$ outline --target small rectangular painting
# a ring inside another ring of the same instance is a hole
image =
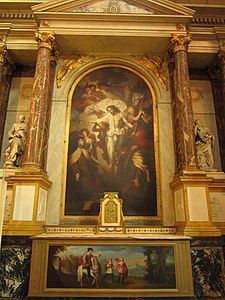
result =
[[[112,246],[62,246],[49,246],[47,278],[47,284],[46,288],[50,289],[59,288],[72,289],[70,288],[89,289],[176,289],[176,275],[174,253],[174,246]]]
[[[154,141],[156,110],[156,105],[151,86],[144,77],[133,70],[124,67],[114,66],[106,66],[87,72],[76,80],[71,90],[70,109],[68,122],[69,134],[68,141],[67,164],[65,191],[64,216],[94,216],[99,214],[99,202],[105,192],[119,192],[119,196],[123,199],[123,210],[125,216],[158,216],[157,197],[157,188],[156,149]]]

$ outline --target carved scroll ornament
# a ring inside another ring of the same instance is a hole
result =
[[[77,55],[70,58],[63,59],[61,68],[60,69],[57,74],[57,78],[56,76],[57,82],[57,87],[60,88],[63,84],[66,78],[71,72],[72,71],[93,60],[96,57],[92,55]]]
[[[139,56],[134,56],[134,57],[138,62],[138,63],[142,65],[146,68],[152,71],[154,71],[153,72],[164,87],[165,88],[167,88],[167,73],[165,65],[163,59],[162,59],[158,56],[149,57],[148,55],[143,55]]]

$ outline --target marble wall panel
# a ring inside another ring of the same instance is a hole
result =
[[[210,200],[212,215],[212,221],[215,222],[224,222],[225,224],[225,193],[223,192],[210,192]]]
[[[31,77],[14,77],[12,80],[9,98],[8,109],[9,110],[25,110],[25,111],[29,110],[32,92],[33,78]]]
[[[29,275],[31,255],[31,245],[30,241],[26,238],[20,237],[4,237],[1,250],[0,267],[0,293],[1,297],[5,297],[9,299],[16,298],[24,298],[28,295]]]
[[[169,184],[172,180],[175,173],[175,163],[173,134],[172,121],[172,117],[171,104],[163,103],[159,103],[158,106],[159,133],[159,153],[160,173],[161,191],[163,220],[164,226],[173,226],[175,221],[174,209],[174,205],[173,194]]]
[[[191,253],[193,276],[194,292],[197,298],[206,299],[212,298],[217,299],[224,299],[225,294],[224,279],[224,265],[223,252],[222,247],[205,246],[207,247],[194,247],[191,249]]]
[[[215,115],[213,114],[207,114],[195,113],[194,116],[195,120],[198,119],[202,122],[203,126],[204,126],[210,129],[213,133],[215,138],[214,143],[213,151],[214,161],[214,166],[217,171],[221,171],[222,169],[221,164],[221,160],[219,148],[219,144],[217,130]]]
[[[66,114],[67,102],[58,102],[54,101],[52,104],[51,120],[49,136],[48,153],[47,167],[47,171],[49,178],[52,182],[52,185],[49,191],[47,205],[46,216],[46,220],[47,224],[58,224],[60,216],[60,207],[62,195],[63,166],[64,160],[64,144],[65,132]]]
[[[189,211],[189,215],[190,221],[209,221],[208,208],[207,203],[206,192],[206,188],[204,187],[187,187],[188,205]]]
[[[211,86],[211,82],[206,80],[192,80],[190,81],[191,89],[192,102],[193,108],[193,112],[195,113],[210,114],[214,114],[215,112],[214,108],[212,90]]]
[[[217,128],[215,116],[215,112],[213,98],[211,83],[209,80],[191,80],[190,82],[191,86],[192,104],[193,105],[194,119],[199,119],[202,121],[203,125],[209,128],[214,134],[215,138],[214,155],[215,163],[215,167],[219,172],[221,169],[221,161],[219,147]]]

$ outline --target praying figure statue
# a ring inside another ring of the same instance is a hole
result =
[[[214,136],[211,130],[203,126],[200,120],[195,120],[195,139],[197,155],[197,162],[200,169],[206,171],[215,171],[214,167],[213,150],[212,152],[214,145]]]
[[[4,154],[5,162],[5,166],[6,168],[10,168],[21,167],[22,160],[22,156],[24,152],[25,139],[27,130],[27,125],[25,121],[25,116],[21,115],[20,114],[18,121],[18,122],[14,123],[8,133],[9,145],[6,150]]]

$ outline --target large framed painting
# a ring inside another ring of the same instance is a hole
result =
[[[105,192],[118,192],[123,201],[123,212],[126,218],[146,218],[159,219],[160,213],[160,205],[158,153],[158,134],[156,100],[153,89],[145,77],[133,69],[116,65],[106,65],[87,71],[75,81],[70,91],[69,100],[67,126],[66,163],[64,175],[63,204],[63,219],[80,218],[94,218],[99,212],[99,202]]]
[[[96,240],[92,239],[80,240],[82,239],[71,240],[72,239],[62,240],[41,241],[37,240],[34,243],[34,250],[32,256],[32,261],[30,285],[30,295],[33,296],[37,295],[42,296],[52,295],[75,296],[87,296],[92,295],[98,296],[102,295],[107,296],[129,296],[133,295],[140,296],[147,295],[170,296],[192,295],[192,289],[190,255],[188,241],[166,240],[168,241],[138,240],[115,239],[107,240],[102,239]]]

